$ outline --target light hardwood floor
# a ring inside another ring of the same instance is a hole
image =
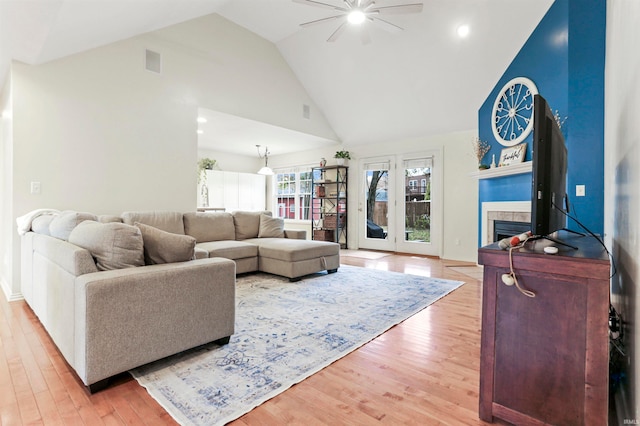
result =
[[[294,386],[230,424],[237,426],[248,425],[320,424],[343,425],[405,424],[426,425],[471,425],[486,424],[478,419],[478,398],[480,342],[481,284],[477,279],[463,273],[465,269],[458,264],[447,266],[447,262],[432,258],[408,255],[389,255],[372,259],[364,257],[342,256],[342,264],[435,277],[465,281],[462,287],[355,351],[304,381]],[[111,387],[92,396],[88,393],[66,363],[28,306],[22,301],[9,303],[0,295],[0,425],[57,424],[99,425],[138,424],[161,425],[176,423],[128,374],[121,375]]]

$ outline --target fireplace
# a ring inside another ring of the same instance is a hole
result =
[[[531,230],[531,223],[529,222],[510,221],[500,220],[494,220],[493,242],[497,241],[527,232]]]
[[[508,229],[501,234],[507,234],[503,238],[509,237],[515,235],[531,230],[531,212],[531,202],[509,201],[506,202],[483,202],[481,216],[481,245],[484,246],[500,240],[501,238],[496,238],[495,231],[495,222],[508,223],[516,223],[515,230],[510,224]]]

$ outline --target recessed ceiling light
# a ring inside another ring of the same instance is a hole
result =
[[[197,134],[203,134],[204,133],[203,130],[198,129],[197,132]]]
[[[207,121],[207,119],[203,117],[198,117],[197,120],[198,123],[206,123]]]
[[[470,29],[468,25],[459,25],[457,29],[457,33],[460,38],[464,38],[468,36],[470,31]]]
[[[366,18],[364,13],[360,10],[353,10],[348,14],[347,18],[349,23],[356,25],[358,25],[364,22],[365,18]]]

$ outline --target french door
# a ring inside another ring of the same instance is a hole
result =
[[[360,175],[359,184],[360,188],[358,200],[358,207],[359,227],[358,231],[360,248],[390,251],[395,251],[395,188],[393,184],[395,177],[395,156],[364,159],[359,162]]]
[[[441,234],[442,224],[441,205],[441,188],[440,151],[429,151],[409,155],[380,157],[361,160],[359,165],[361,170],[359,204],[359,248],[438,256],[441,256]]]

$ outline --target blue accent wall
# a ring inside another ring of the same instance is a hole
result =
[[[603,234],[604,224],[604,80],[606,3],[600,0],[556,0],[497,83],[479,110],[479,138],[492,146],[482,163],[490,164],[493,155],[498,159],[503,148],[494,137],[491,128],[491,115],[494,102],[499,92],[508,81],[516,77],[526,77],[532,80],[553,111],[557,110],[561,118],[568,117],[562,128],[568,152],[568,194],[573,210],[583,224],[596,233]],[[499,201],[531,201],[531,173],[479,180],[479,222],[482,202]],[[526,161],[531,161],[533,132],[523,141],[527,143]],[[586,185],[586,197],[575,197],[576,184]],[[580,230],[570,219],[567,224],[569,229]]]

